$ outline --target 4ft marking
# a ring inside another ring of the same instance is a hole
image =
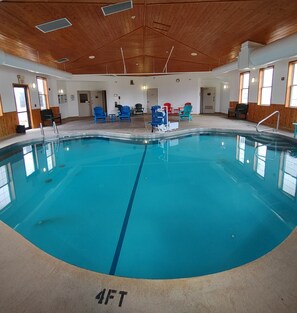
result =
[[[108,301],[115,299],[115,296],[117,293],[118,295],[116,298],[118,298],[118,306],[121,307],[123,303],[124,299],[124,297],[129,293],[125,291],[119,291],[111,289],[108,290],[107,293],[105,288],[97,294],[96,299],[98,299],[98,303],[100,304],[104,303],[106,305],[110,302]],[[106,297],[105,294],[106,293]]]

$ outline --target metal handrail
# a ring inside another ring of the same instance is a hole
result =
[[[45,135],[42,123],[40,123],[40,128],[41,134],[44,139]]]
[[[54,120],[53,125],[53,129],[55,134],[59,137],[59,132],[56,124]]]
[[[270,114],[270,115],[263,119],[257,124],[256,129],[257,132],[262,132],[259,129],[259,127],[263,122],[267,120],[271,117],[276,114],[278,115],[277,119],[277,123],[276,128],[269,128],[272,129],[274,131],[278,131],[279,127],[280,112],[278,111],[274,111],[274,112]],[[266,130],[262,130],[263,133]],[[267,128],[266,131],[268,130]]]

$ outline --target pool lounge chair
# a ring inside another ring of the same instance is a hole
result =
[[[164,103],[164,105],[163,106],[167,108],[167,110],[168,114],[172,113],[172,107],[171,103]]]
[[[45,109],[40,111],[40,115],[42,124],[42,126],[45,126],[46,121],[47,123],[48,121],[51,126],[54,123],[52,122],[57,122],[61,124],[62,124],[61,115],[62,114],[54,115],[52,109]]]
[[[134,114],[136,115],[139,114],[143,114],[143,110],[144,111],[141,103],[136,103],[138,104],[135,104]]]
[[[121,110],[118,117],[120,122],[121,121],[126,120],[131,121],[131,114],[130,107],[128,106],[122,106]]]
[[[106,122],[106,113],[104,112],[102,107],[94,107],[94,123],[97,123],[97,120],[104,122]]]
[[[240,119],[241,115],[242,117],[243,115],[245,120],[247,118],[248,108],[248,104],[238,103],[235,108],[229,108],[228,111],[228,118],[233,117]]]
[[[182,111],[179,112],[179,121],[186,120],[187,118],[190,122],[192,120],[192,116],[190,114],[192,110],[192,105],[185,105]]]

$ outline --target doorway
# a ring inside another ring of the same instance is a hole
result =
[[[78,91],[78,106],[79,116],[82,117],[87,117],[91,116],[91,110],[90,95],[90,91]]]
[[[208,87],[204,88],[201,88],[201,102],[200,113],[208,114],[213,113],[215,113],[215,104],[216,88],[212,87]]]
[[[78,91],[78,106],[79,116],[82,117],[88,117],[93,116],[93,111],[94,107],[98,106],[102,107],[104,112],[107,112],[107,108],[106,91],[104,90],[100,90],[96,91]]]
[[[28,97],[28,88],[27,86],[19,85],[14,85],[13,88],[16,106],[17,113],[18,117],[19,125],[24,125],[26,129],[30,129],[32,127],[31,122],[31,117],[30,119],[31,114],[30,109]]]
[[[151,107],[155,105],[158,105],[158,88],[150,88],[152,89],[147,89],[147,113],[151,113]]]

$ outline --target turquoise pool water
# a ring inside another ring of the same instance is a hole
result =
[[[47,253],[76,266],[106,274],[136,278],[165,279],[198,276],[222,271],[236,267],[256,259],[270,251],[284,240],[297,225],[296,185],[297,169],[297,147],[289,142],[258,138],[251,135],[197,135],[151,142],[139,141],[120,141],[96,138],[82,138],[42,144],[34,143],[3,151],[0,164],[0,219]]]

